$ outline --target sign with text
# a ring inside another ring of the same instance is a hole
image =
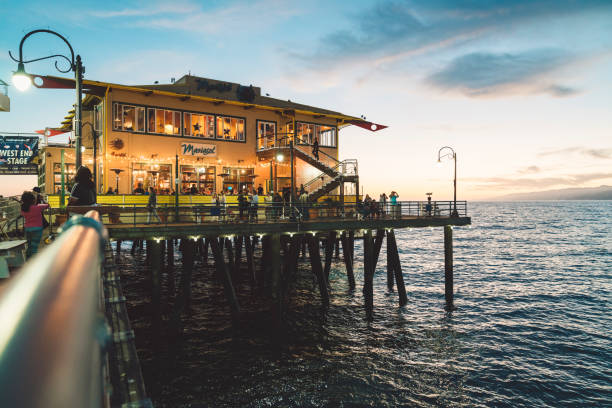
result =
[[[207,144],[189,143],[181,143],[181,154],[184,156],[209,157],[216,157],[217,153],[216,149],[216,145]]]
[[[0,174],[38,174],[38,166],[31,161],[38,156],[39,138],[35,136],[4,136],[0,135]]]

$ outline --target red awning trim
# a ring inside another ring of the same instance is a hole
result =
[[[374,122],[362,121],[354,120],[349,122],[352,124],[358,126],[367,130],[375,132],[384,129],[388,127],[388,126],[380,124],[372,123]]]
[[[48,132],[47,136],[50,137],[55,136],[61,134],[67,133],[68,132],[64,130],[48,129],[49,134]],[[34,132],[41,134],[41,135],[45,135],[45,130],[37,130]]]

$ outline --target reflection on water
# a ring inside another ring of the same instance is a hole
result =
[[[330,277],[331,296],[329,309],[322,307],[308,262],[302,261],[282,327],[278,327],[264,298],[251,289],[245,273],[237,288],[243,314],[240,327],[233,329],[222,286],[215,280],[212,266],[198,263],[194,272],[193,303],[181,341],[167,337],[167,333],[153,333],[148,319],[147,274],[143,269],[144,252],[130,256],[127,242],[122,253],[123,279],[147,388],[156,406],[267,407],[384,406],[593,406],[609,404],[612,352],[609,309],[611,300],[612,241],[611,236],[612,202],[557,202],[549,203],[477,203],[472,205],[473,228],[455,228],[455,302],[459,309],[451,314],[444,312],[443,230],[402,230],[396,232],[409,302],[400,309],[396,292],[387,292],[384,244],[374,282],[374,322],[366,322],[361,289],[363,274],[361,242],[356,242],[356,291],[350,292],[341,259],[335,260]]]

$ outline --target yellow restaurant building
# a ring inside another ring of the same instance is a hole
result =
[[[146,202],[145,198],[134,195],[153,186],[160,196],[159,203],[174,202],[172,196],[177,190],[183,203],[207,203],[213,193],[236,194],[239,190],[263,188],[265,192],[286,190],[292,186],[291,157],[294,163],[293,185],[297,192],[303,184],[313,200],[319,200],[326,196],[334,196],[347,201],[359,191],[358,169],[356,160],[339,161],[340,130],[351,124],[374,132],[385,127],[351,116],[325,109],[300,104],[263,95],[260,88],[187,75],[169,84],[129,86],[85,80],[83,107],[83,164],[96,171],[98,203],[127,204]],[[63,154],[66,186],[74,175],[75,151],[69,147],[48,143],[42,151],[39,184],[50,197],[51,205],[59,205]],[[70,111],[62,125],[63,130],[72,131],[74,111]],[[42,76],[43,79],[70,86],[73,80]],[[312,145],[316,138],[319,144],[319,160],[314,160]]]

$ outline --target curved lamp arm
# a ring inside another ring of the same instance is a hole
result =
[[[9,50],[9,57],[20,64],[20,65],[41,60],[53,58],[63,58],[70,64],[70,68],[66,70],[61,70],[55,60],[55,66],[57,70],[64,73],[70,71],[70,70],[75,71],[76,68],[74,51],[71,45],[65,37],[58,33],[54,31],[46,29],[37,29],[39,30],[34,30],[26,34],[22,39],[19,46],[19,57],[20,58],[16,59]],[[52,34],[58,37],[64,41],[67,45],[70,51],[71,59],[65,56],[60,54],[24,61],[23,56],[23,47],[25,40],[34,34],[42,32]]]
[[[441,148],[440,147],[438,154],[438,161],[439,163],[441,159],[445,157],[451,157],[452,159],[456,159],[456,154],[453,148],[449,146],[445,146]],[[451,152],[442,155],[442,151],[445,149],[447,149],[451,151]]]

